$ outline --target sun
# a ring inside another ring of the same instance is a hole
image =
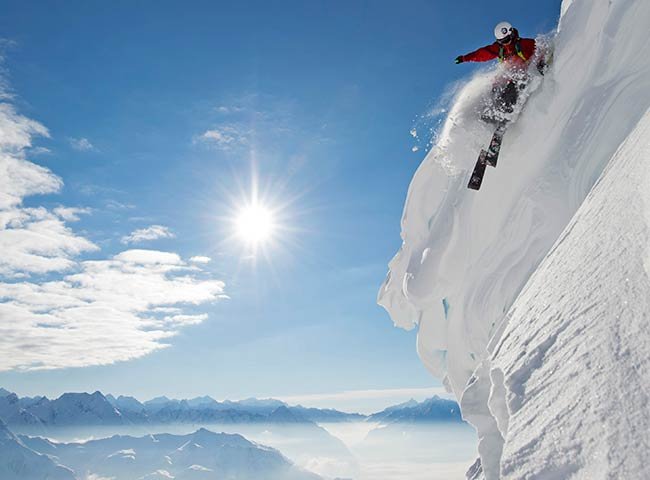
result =
[[[251,204],[241,209],[236,218],[236,230],[238,237],[248,245],[255,246],[265,243],[272,237],[274,229],[274,219],[273,212],[266,206],[259,204]]]

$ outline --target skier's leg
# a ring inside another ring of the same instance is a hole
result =
[[[497,81],[492,85],[491,94],[485,97],[483,110],[480,117],[482,121],[492,124],[497,124],[503,120],[502,116],[503,112],[501,97],[502,97],[505,85],[501,81]]]
[[[509,81],[501,93],[499,100],[499,105],[504,113],[512,113],[515,105],[518,99],[518,89],[514,81]]]

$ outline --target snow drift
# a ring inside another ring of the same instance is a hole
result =
[[[499,341],[491,347],[490,375],[491,383],[490,410],[495,417],[501,437],[507,439],[501,461],[501,471],[504,478],[566,478],[578,473],[575,478],[648,478],[647,454],[650,450],[650,356],[650,174],[647,169],[650,156],[650,110],[618,152],[553,249],[537,270],[512,308]]]
[[[461,88],[436,144],[417,171],[409,189],[402,222],[403,246],[393,260],[378,299],[399,327],[418,327],[418,353],[429,370],[446,384],[460,400],[463,416],[478,428],[480,460],[472,474],[489,478],[532,478],[547,473],[552,478],[622,478],[637,478],[641,471],[634,452],[625,455],[621,450],[647,451],[647,425],[643,431],[627,426],[640,441],[631,443],[620,425],[603,433],[603,410],[595,404],[598,397],[616,419],[647,409],[648,395],[642,390],[641,373],[631,374],[644,363],[637,353],[645,346],[634,332],[641,334],[648,304],[647,274],[638,265],[647,261],[644,206],[644,142],[649,138],[644,117],[650,105],[650,36],[650,3],[644,0],[608,1],[564,0],[555,45],[554,63],[539,87],[533,91],[519,119],[506,133],[497,170],[489,169],[480,192],[467,191],[466,182],[479,150],[488,142],[490,131],[476,120],[476,103],[489,84],[491,72],[481,73]],[[559,240],[561,235],[620,146],[617,163],[631,162],[619,168],[637,168],[631,177],[607,175]],[[610,300],[629,298],[631,290],[640,295],[634,310]],[[644,246],[621,251],[615,240],[620,237]],[[588,341],[601,347],[588,355],[579,356]],[[621,194],[621,200],[609,205],[602,196]],[[612,330],[623,318],[632,322],[621,330]],[[630,406],[611,401],[635,396]],[[557,240],[558,244],[541,268],[540,264]],[[606,402],[607,392],[617,394]],[[528,288],[522,290],[537,269]],[[617,210],[635,207],[627,213]]]

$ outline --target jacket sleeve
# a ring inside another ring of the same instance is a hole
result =
[[[492,44],[469,53],[462,56],[463,62],[484,62],[492,60],[498,58],[499,54],[499,47]]]

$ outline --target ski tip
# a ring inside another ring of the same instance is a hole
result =
[[[473,172],[468,183],[467,188],[473,190],[479,190],[482,183],[485,171],[486,165],[486,161],[488,153],[486,149],[482,149],[480,153]]]

